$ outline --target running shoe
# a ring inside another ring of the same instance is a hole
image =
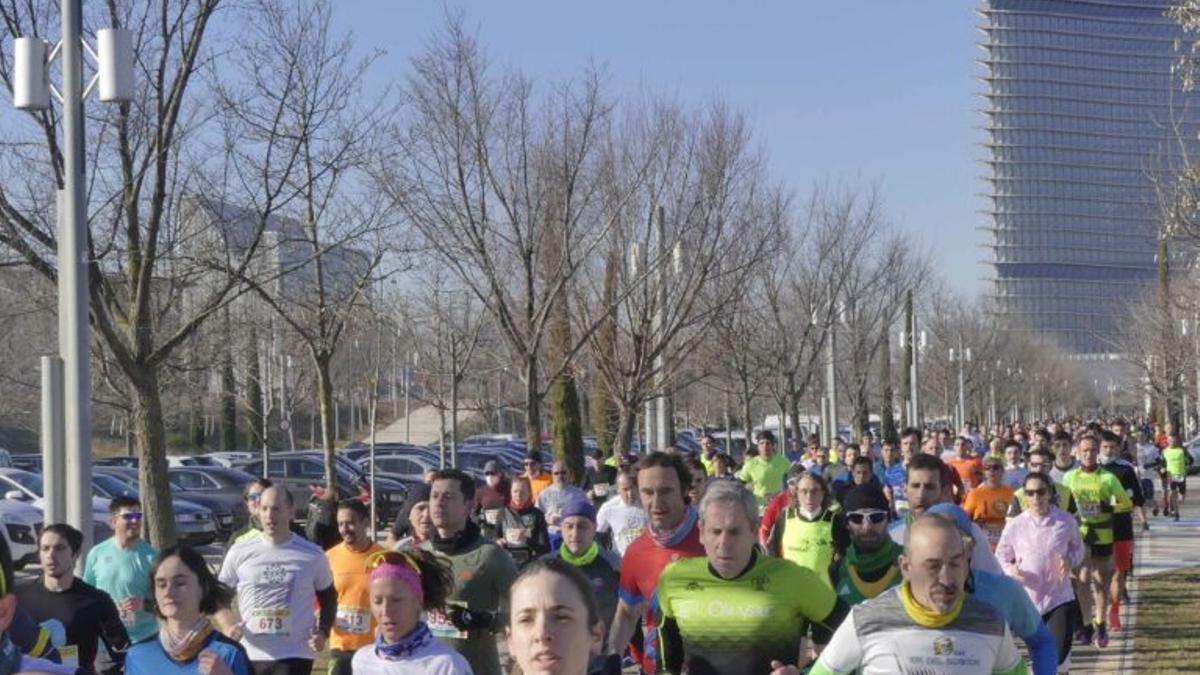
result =
[[[1098,648],[1104,648],[1108,646],[1109,640],[1108,632],[1105,624],[1102,623],[1095,627],[1095,643]]]
[[[1092,626],[1084,626],[1077,630],[1077,642],[1082,645],[1088,645],[1092,643],[1094,634],[1094,630]]]

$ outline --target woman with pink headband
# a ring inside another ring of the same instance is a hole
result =
[[[374,644],[359,649],[354,655],[351,666],[355,675],[471,675],[472,671],[465,658],[437,640],[422,617],[422,611],[443,611],[455,584],[449,565],[432,552],[419,549],[404,549],[399,551],[381,551],[368,561],[371,610],[378,626]]]

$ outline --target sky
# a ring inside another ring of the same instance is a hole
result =
[[[837,181],[879,188],[891,220],[933,255],[934,266],[954,289],[971,297],[987,289],[983,224],[983,141],[977,38],[975,2],[896,2],[892,0],[766,0],[751,2],[708,0],[611,0],[604,2],[530,0],[416,1],[347,0],[334,3],[338,27],[351,31],[360,49],[385,49],[377,70],[381,77],[401,74],[444,22],[447,12],[459,12],[494,62],[518,68],[538,80],[549,81],[576,76],[592,63],[604,66],[615,95],[658,90],[685,102],[700,103],[718,97],[745,113],[770,157],[773,173],[802,195],[818,182]]]

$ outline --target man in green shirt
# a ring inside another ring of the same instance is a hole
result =
[[[806,663],[800,654],[801,638],[811,622],[816,645],[823,646],[848,612],[846,605],[812,572],[783,559],[763,555],[757,551],[757,505],[750,491],[733,481],[716,481],[708,486],[699,506],[700,539],[706,556],[679,560],[667,566],[659,579],[654,602],[659,612],[659,673],[701,675],[759,675],[775,671],[785,665]]]
[[[131,640],[134,644],[158,632],[157,622],[149,607],[153,599],[149,573],[156,555],[155,549],[141,537],[143,516],[140,503],[135,497],[119,496],[110,501],[109,512],[110,524],[114,532],[113,537],[93,547],[86,557],[83,580],[108,594],[116,605]]]
[[[774,434],[767,430],[762,430],[756,436],[758,455],[747,460],[744,466],[736,475],[752,491],[760,510],[777,494],[783,490],[785,478],[791,464],[781,455],[776,453]]]
[[[1175,521],[1179,521],[1178,503],[1185,488],[1188,468],[1192,465],[1194,460],[1185,448],[1181,447],[1178,436],[1174,434],[1168,434],[1168,447],[1163,450],[1161,456],[1169,484],[1169,507]]]
[[[475,480],[458,469],[444,469],[434,473],[430,490],[430,517],[436,529],[433,539],[423,543],[422,547],[440,553],[449,559],[456,585],[445,612],[432,611],[427,614],[427,622],[433,635],[466,658],[474,673],[501,673],[495,633],[502,624],[501,602],[517,575],[515,563],[505,550],[483,537],[478,525],[469,519],[475,500]]]
[[[1098,647],[1106,647],[1108,643],[1107,627],[1105,623],[1105,613],[1110,604],[1109,592],[1113,571],[1114,511],[1118,508],[1132,509],[1132,503],[1116,476],[1099,468],[1099,439],[1091,434],[1086,434],[1078,441],[1077,452],[1079,465],[1064,474],[1063,483],[1073,494],[1078,511],[1086,552],[1084,562],[1079,571],[1077,594],[1083,616],[1087,618],[1090,609],[1093,618],[1092,625],[1082,628],[1083,637],[1090,643],[1093,636]]]

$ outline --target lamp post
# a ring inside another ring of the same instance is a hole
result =
[[[949,353],[949,360],[953,363],[957,363],[958,391],[956,414],[956,428],[960,434],[965,424],[965,393],[964,370],[963,364],[971,362],[971,354],[969,348],[964,348],[961,333],[958,342],[958,350],[957,355],[954,348],[950,348]]]
[[[62,105],[63,187],[58,196],[58,251],[59,349],[63,364],[63,430],[65,473],[49,479],[57,481],[66,497],[66,520],[84,534],[83,552],[90,548],[92,536],[91,481],[91,431],[88,278],[88,228],[86,207],[84,99],[98,83],[100,101],[122,103],[132,99],[133,69],[132,39],[129,31],[111,28],[97,31],[97,50],[93,50],[82,38],[82,0],[61,0],[61,41],[52,49],[39,37],[22,37],[14,40],[13,86],[15,108],[30,111],[48,110],[52,92]],[[61,59],[62,83],[61,93],[50,84],[49,65],[56,57]],[[84,84],[84,51],[93,61],[96,73],[85,89]]]

